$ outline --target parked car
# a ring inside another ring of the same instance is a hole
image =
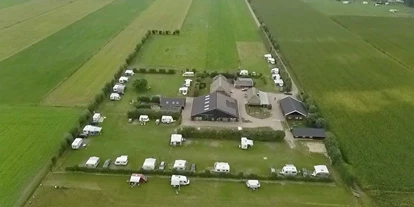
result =
[[[249,88],[243,88],[240,90],[245,91],[249,90],[247,89]]]
[[[111,162],[110,158],[109,160],[108,158],[107,161],[106,159],[103,165],[103,168],[108,168]]]
[[[290,92],[284,92],[285,95],[294,95]]]
[[[164,170],[165,168],[165,163],[166,162],[162,161],[159,166],[159,170]]]
[[[196,172],[196,165],[194,162],[191,166],[190,172]]]

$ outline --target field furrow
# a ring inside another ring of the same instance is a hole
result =
[[[48,12],[55,9],[68,4],[74,3],[74,0],[32,0],[27,2],[16,5],[8,8],[0,9],[0,30],[14,25],[22,22],[26,20],[34,17]],[[1,7],[1,2],[0,5]]]
[[[84,106],[89,103],[102,88],[107,81],[111,80],[121,64],[124,63],[126,56],[134,50],[136,44],[140,41],[142,37],[148,30],[156,25],[158,29],[166,30],[167,29],[177,28],[177,26],[181,25],[183,20],[173,17],[187,8],[181,5],[191,4],[191,0],[158,0],[129,25],[111,41],[89,60],[70,77],[47,96],[43,103],[47,105],[72,106]],[[160,16],[160,11],[165,12]],[[178,15],[183,18],[186,15]]]
[[[1,61],[17,53],[49,36],[86,16],[112,2],[114,0],[83,0],[81,1],[76,1],[72,3],[54,10],[50,12],[33,18],[29,20],[5,29],[0,30],[0,52],[0,61]]]

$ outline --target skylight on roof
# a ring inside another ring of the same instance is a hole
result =
[[[204,108],[204,112],[205,111],[209,110],[208,106],[207,108]]]

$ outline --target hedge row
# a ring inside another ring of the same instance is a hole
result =
[[[144,73],[161,74],[176,74],[176,70],[174,69],[162,69],[148,68],[150,69],[146,68],[141,68],[137,69],[135,68],[133,69],[135,73]]]
[[[181,111],[179,110],[156,110],[141,108],[131,111],[130,110],[127,114],[128,118],[137,119],[139,119],[140,115],[149,115],[147,116],[151,119],[159,119],[163,116],[172,116],[174,120],[176,120],[180,119],[181,115]]]
[[[182,134],[184,137],[189,138],[212,139],[240,140],[242,136],[243,137],[257,141],[282,142],[285,136],[285,132],[280,130],[275,131],[269,127],[247,128],[243,128],[243,130],[221,128],[223,129],[211,128],[203,128],[199,129],[195,127],[182,127],[177,129],[177,133]]]
[[[154,96],[139,96],[137,99],[138,102],[143,103],[153,103],[160,104],[160,96],[156,95]]]
[[[333,182],[332,178],[319,178],[310,176],[306,177],[299,176],[291,177],[286,177],[275,174],[267,176],[263,176],[254,174],[245,174],[241,172],[237,174],[228,173],[226,174],[219,174],[210,172],[210,170],[206,170],[203,172],[190,172],[186,171],[182,172],[170,171],[165,171],[157,170],[151,171],[127,169],[121,169],[99,168],[93,168],[81,167],[76,165],[72,167],[66,167],[65,170],[75,172],[95,173],[112,174],[118,174],[129,175],[133,173],[141,173],[147,175],[157,175],[170,176],[179,173],[179,174],[191,177],[214,178],[242,179],[247,179],[270,180],[287,180],[296,181],[319,182]]]
[[[149,31],[153,34],[162,35],[178,35],[180,34],[180,30],[177,29],[173,31],[167,30],[153,30]]]
[[[327,127],[326,120],[323,118],[316,105],[310,97],[309,95],[303,92],[301,94],[301,98],[308,112],[308,115],[305,121],[306,125],[317,128],[325,128]]]

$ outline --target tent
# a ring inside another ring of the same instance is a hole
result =
[[[228,163],[224,162],[215,162],[214,167],[214,172],[222,172],[226,173],[230,172],[230,165]]]
[[[175,160],[174,164],[173,165],[173,169],[178,170],[186,170],[187,164],[188,162],[185,160]]]
[[[96,168],[100,161],[100,158],[95,156],[91,157],[87,160],[87,161],[85,165],[87,166],[85,167]]]
[[[142,174],[138,174],[134,173],[135,174],[132,174],[129,181],[131,185],[132,184],[145,183],[148,181],[146,177]]]
[[[182,145],[183,139],[181,134],[172,134],[171,137],[170,141],[170,145],[174,146],[178,145]]]
[[[143,164],[142,167],[143,170],[154,170],[156,166],[156,159],[154,158],[148,158],[146,159],[145,160]]]
[[[240,147],[243,149],[248,149],[249,147],[253,147],[253,140],[247,139],[246,137],[242,137],[241,139],[241,143]]]

